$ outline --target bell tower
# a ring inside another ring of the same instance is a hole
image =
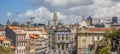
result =
[[[58,13],[54,12],[53,17],[53,19],[55,27],[56,27],[58,23],[57,14]]]

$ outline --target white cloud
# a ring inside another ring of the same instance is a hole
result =
[[[6,15],[7,17],[11,17],[12,15],[12,13],[11,12],[7,12]]]
[[[53,12],[50,12],[47,8],[43,7],[41,7],[35,10],[27,10],[24,14],[18,15],[24,18],[35,17],[34,21],[35,20],[34,22],[45,23],[46,21],[54,19],[53,18]],[[59,12],[57,12],[58,19],[63,19],[67,17],[63,15]]]
[[[90,15],[95,18],[110,18],[114,16],[116,16],[120,17],[119,15],[120,13],[119,8],[120,10],[120,2],[118,2],[116,3],[111,0],[89,0],[94,2],[92,3],[94,4],[84,6],[84,5],[73,6],[73,7],[66,9],[62,10],[62,13],[64,13],[68,15],[72,15],[70,14],[74,15],[73,14],[77,16],[77,15],[82,16],[89,16]],[[79,0],[77,0],[77,1],[78,1]],[[86,3],[87,5],[87,2]]]
[[[57,6],[66,5],[69,0],[44,0],[46,1],[50,3],[51,3],[52,6]]]
[[[44,7],[43,9],[45,10],[42,12],[43,11],[39,11],[42,13],[40,14],[39,12],[40,17],[42,15],[43,16],[44,14],[46,18],[52,18],[52,15],[53,13],[49,11],[53,11],[57,10],[58,11],[59,19],[63,18],[63,21],[68,23],[72,23],[73,21],[78,22],[81,17],[82,16],[88,17],[89,15],[93,17],[94,18],[103,18],[101,19],[106,18],[113,18],[111,17],[116,16],[120,18],[120,10],[119,12],[120,8],[120,1],[118,0],[42,0],[42,3],[41,0],[39,1],[41,2],[37,2],[39,5]],[[30,12],[31,13],[36,11],[34,11],[30,10],[32,11],[28,11],[25,13],[29,12],[28,16],[29,15],[33,16],[34,14],[31,15]],[[41,10],[43,8],[40,8],[40,10]],[[74,18],[76,17],[79,19]],[[37,15],[39,14],[35,14],[36,15]],[[78,20],[78,21],[74,21],[77,20]],[[59,16],[61,15],[61,17]],[[60,12],[60,15],[59,14]]]

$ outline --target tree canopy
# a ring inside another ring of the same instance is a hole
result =
[[[0,54],[12,54],[12,50],[11,49],[0,46]]]

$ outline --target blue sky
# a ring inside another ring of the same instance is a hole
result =
[[[0,0],[0,22],[4,24],[5,24],[5,21],[9,19],[11,22],[14,21],[25,22],[25,18],[33,17],[37,17],[36,18],[34,21],[34,22],[39,23],[47,23],[47,22],[49,19],[52,23],[52,20],[53,16],[52,18],[54,12],[57,12],[58,18],[60,20],[64,23],[68,24],[71,23],[79,23],[81,20],[83,15],[86,19],[89,15],[90,16],[95,19],[110,19],[114,16],[117,16],[119,19],[120,22],[120,0],[70,0],[72,1],[66,0]],[[94,22],[98,22],[96,21],[98,20],[94,21]]]
[[[31,10],[36,8],[31,5],[30,4],[28,0],[0,0],[0,22],[1,20],[3,24],[6,20],[8,20],[12,21],[18,16],[15,16],[19,13],[24,13],[27,9],[31,9]],[[12,16],[8,17],[6,15],[7,11],[8,12],[12,13]]]

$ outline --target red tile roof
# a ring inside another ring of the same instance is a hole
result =
[[[5,28],[0,28],[0,31],[5,31]]]
[[[3,36],[1,38],[0,36],[0,41],[3,41],[7,39],[5,38],[7,37]]]
[[[42,34],[47,34],[47,33],[44,27],[37,27],[33,28],[22,28],[27,31],[31,30],[36,31],[41,30],[42,32]]]
[[[33,39],[34,39],[38,38],[38,34],[29,34],[29,37]]]
[[[16,26],[9,26],[10,29],[20,29],[22,27]]]
[[[106,30],[111,31],[114,29],[112,28],[88,28],[89,31],[108,31]],[[118,31],[118,28],[114,28],[117,29]]]
[[[25,34],[25,33],[21,27],[17,26],[9,26],[9,28],[13,30],[16,34]]]
[[[16,47],[12,45],[13,46],[10,46],[11,49],[15,49]]]

